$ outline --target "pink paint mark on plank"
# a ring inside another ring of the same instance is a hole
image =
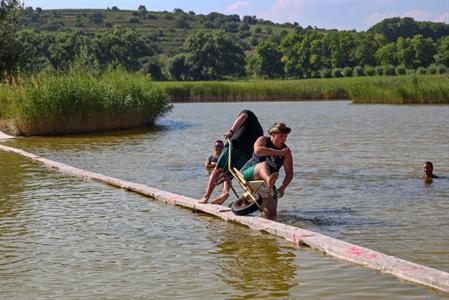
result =
[[[414,272],[422,268],[414,266],[410,266],[408,267],[401,268],[398,270],[405,272]]]
[[[361,249],[357,247],[352,246],[349,250],[348,252],[353,255],[361,257],[365,256],[364,255],[364,251]]]
[[[297,238],[296,233],[293,232],[291,238],[291,239],[295,244],[297,242]]]
[[[373,259],[377,258],[377,254],[373,253],[366,253],[365,250],[358,247],[353,246],[347,251],[351,254],[356,256],[365,258],[369,259]]]

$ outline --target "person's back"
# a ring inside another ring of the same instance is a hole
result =
[[[232,147],[236,148],[242,151],[249,159],[253,152],[253,146],[255,142],[259,137],[263,135],[263,130],[261,125],[258,120],[257,116],[250,110],[243,110],[240,114],[246,113],[247,117],[241,126],[236,131],[232,133],[230,140],[232,144]]]

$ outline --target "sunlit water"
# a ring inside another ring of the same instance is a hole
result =
[[[0,298],[82,298],[223,299],[273,298],[286,299],[435,299],[448,296],[377,272],[327,257],[307,248],[292,248],[288,242],[201,214],[193,214],[188,210],[165,205],[147,198],[107,186],[57,173],[16,155],[0,152]],[[244,103],[178,104],[168,117],[159,121],[157,128],[92,135],[19,139],[2,143],[81,168],[197,198],[203,195],[207,178],[203,165],[215,139],[220,138],[242,108],[249,108],[258,115],[265,130],[275,121],[283,120],[293,129],[287,142],[293,152],[295,176],[279,206],[279,221],[316,231],[382,252],[449,272],[449,106],[352,105],[346,102],[277,103]],[[443,176],[429,185],[420,179],[423,160],[433,160],[436,174]]]

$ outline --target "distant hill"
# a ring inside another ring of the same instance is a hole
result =
[[[350,30],[322,29],[310,26],[304,27],[297,23],[279,24],[252,16],[227,15],[215,12],[205,15],[176,9],[172,12],[151,12],[142,5],[135,10],[121,10],[116,7],[104,9],[75,9],[43,10],[39,8],[15,8],[21,23],[10,27],[0,39],[4,56],[0,56],[0,73],[4,68],[7,72],[18,71],[32,73],[49,68],[58,70],[67,68],[78,61],[97,69],[120,66],[129,71],[139,71],[150,75],[156,80],[216,80],[226,78],[319,78],[350,76],[403,74],[416,72],[434,74],[449,69],[449,25],[435,22],[419,22],[409,18],[390,18],[377,23],[364,33]]]
[[[254,16],[246,16],[241,18],[237,15],[226,15],[218,13],[211,13],[207,15],[197,14],[193,12],[185,12],[180,9],[176,9],[172,12],[151,12],[142,7],[138,10],[121,10],[115,7],[107,9],[69,9],[51,10],[33,9],[29,7],[25,9],[22,15],[22,20],[25,27],[39,31],[72,31],[81,32],[86,34],[93,33],[119,25],[135,29],[144,39],[157,42],[162,52],[170,56],[178,53],[186,38],[189,34],[202,30],[211,30],[222,29],[228,32],[234,33],[245,50],[252,50],[262,41],[279,42],[286,34],[294,32],[302,32],[304,29],[296,23],[276,24],[270,21],[258,19]]]

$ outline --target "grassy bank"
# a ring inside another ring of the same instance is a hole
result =
[[[219,82],[158,82],[157,84],[166,90],[173,102],[197,102],[220,101],[260,101],[283,100],[306,100],[329,99],[351,99],[355,103],[389,103],[394,104],[407,103],[412,104],[449,103],[449,77],[445,75],[416,75],[414,76],[386,76],[319,79],[299,80],[278,80]]]
[[[347,89],[348,81],[343,79],[325,80],[315,79],[309,80],[268,80],[246,81],[224,81],[192,82],[158,82],[157,84],[165,89],[170,96],[172,102],[197,102],[220,101],[259,101],[282,100],[341,99],[348,99]]]
[[[98,75],[84,70],[74,69],[65,73],[42,73],[36,76],[24,79],[13,84],[0,84],[0,123],[6,119],[13,120],[21,135],[38,135],[80,133],[140,126],[152,123],[171,109],[169,98],[174,102],[243,101],[302,100],[333,99],[350,99],[355,103],[420,104],[449,104],[449,75],[439,75],[362,77],[327,79],[243,81],[201,82],[152,82],[145,76],[118,70]]]
[[[0,84],[0,119],[13,119],[22,135],[45,135],[77,133],[135,127],[153,123],[155,119],[162,116],[172,108],[168,97],[163,90],[143,75],[131,74],[120,70],[110,71],[100,75],[95,74],[84,69],[73,69],[69,72],[63,73],[42,73],[36,76],[19,80],[22,81],[12,85]]]
[[[375,103],[398,104],[449,104],[449,75],[425,75],[417,76],[380,77],[369,78],[371,80],[360,80],[353,83],[348,90],[350,97],[354,103]]]

